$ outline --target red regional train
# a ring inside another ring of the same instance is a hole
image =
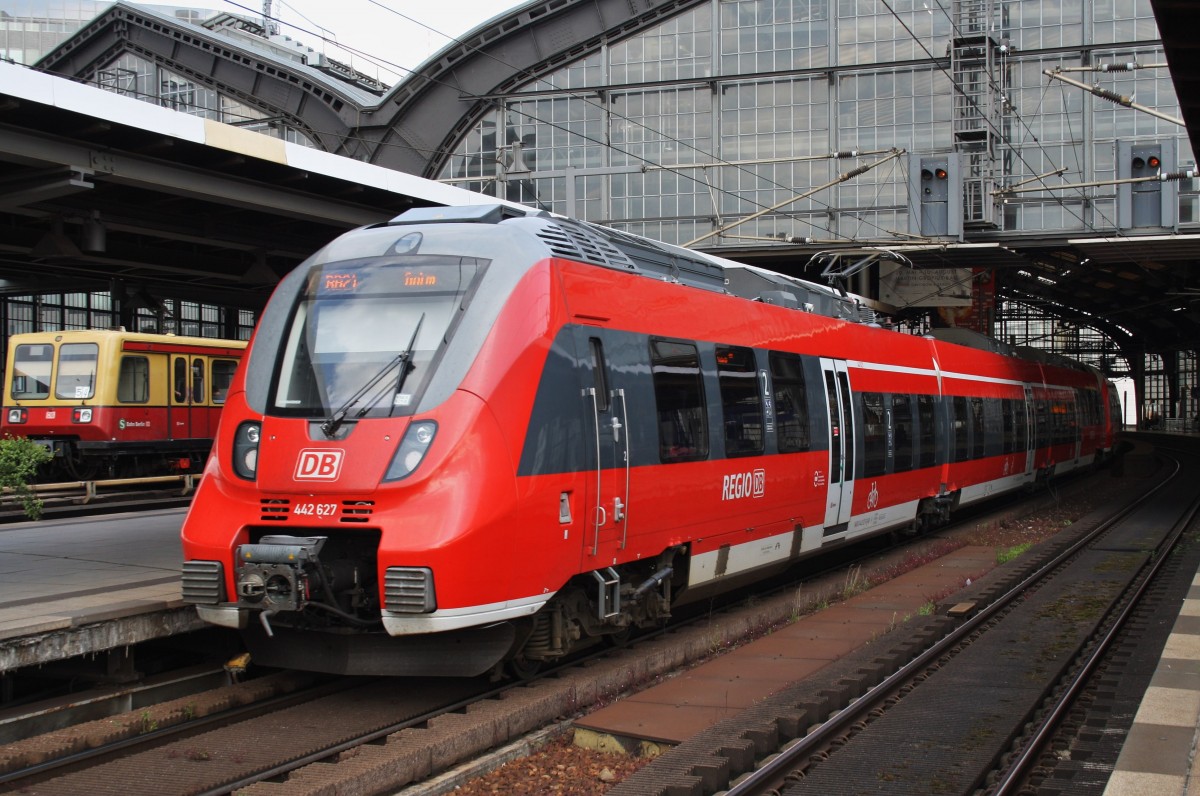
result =
[[[493,207],[420,209],[337,238],[283,279],[260,320],[245,367],[234,380],[204,479],[183,527],[183,595],[207,622],[238,629],[257,663],[351,674],[475,675],[507,668],[520,673],[588,644],[662,622],[675,606],[762,578],[822,549],[873,534],[937,525],[961,506],[1095,463],[1114,448],[1109,385],[1095,369],[976,337],[966,345],[879,329],[856,300],[825,287],[575,221]]]
[[[114,329],[40,332],[13,335],[9,340],[0,434],[30,438],[53,452],[52,470],[76,479],[173,473],[199,472],[211,445],[226,395],[247,344],[243,341],[129,332]]]

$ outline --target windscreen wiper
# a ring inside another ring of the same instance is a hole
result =
[[[358,401],[398,364],[403,361],[405,354],[401,353],[394,356],[337,410],[320,426],[321,430],[327,437],[332,439],[345,420],[348,412]]]
[[[422,313],[417,323],[412,336],[406,349],[401,353],[402,363],[401,369],[397,376],[397,380],[393,392],[392,390],[393,399],[391,408],[389,410],[389,416],[393,415],[396,403],[394,398],[399,395],[409,372],[411,368],[411,358],[419,332],[426,314]]]
[[[394,368],[399,364],[400,370],[396,378],[396,384],[393,390],[382,389],[358,410],[355,417],[361,417],[374,406],[385,393],[398,394],[411,367],[410,362],[417,338],[426,313],[422,313],[406,348],[391,359],[341,407],[326,421],[321,426],[321,430],[328,438],[332,438],[345,421],[350,409],[384,378]]]

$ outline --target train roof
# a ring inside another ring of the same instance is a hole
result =
[[[10,337],[10,349],[13,345],[22,343],[55,342],[63,340],[74,342],[115,339],[125,341],[150,344],[192,346],[204,346],[234,349],[241,349],[247,346],[247,341],[182,335],[139,332],[132,332],[122,329],[89,329],[87,330],[63,330],[17,333]]]
[[[874,322],[875,316],[859,298],[825,286],[594,224],[540,211],[523,212],[519,209],[503,205],[414,208],[387,222],[389,226],[431,223],[505,223],[519,218],[522,224],[533,224],[535,234],[558,256],[595,265],[795,309],[853,322]]]
[[[488,205],[413,208],[385,223],[389,226],[437,223],[517,224],[528,227],[556,256],[635,274],[855,323],[875,323],[876,315],[863,298],[816,283],[552,213],[496,204]],[[1040,349],[1015,346],[966,328],[935,329],[930,334],[936,341],[1088,373],[1099,372],[1083,363]]]

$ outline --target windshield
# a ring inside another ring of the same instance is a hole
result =
[[[14,370],[11,385],[11,398],[24,400],[48,398],[54,348],[51,344],[21,344],[16,347],[14,358]]]
[[[87,399],[93,397],[97,370],[98,346],[93,343],[63,343],[59,350],[57,375],[55,381],[55,397],[62,399]]]
[[[469,289],[488,261],[477,258],[443,255],[410,254],[331,263],[313,268],[287,331],[271,405],[282,413],[322,417],[344,408],[352,418],[410,414],[416,397],[431,375],[433,359],[449,339]],[[387,367],[412,344],[404,367]]]

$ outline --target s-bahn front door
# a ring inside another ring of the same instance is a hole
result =
[[[822,358],[821,363],[828,415],[829,441],[829,465],[826,476],[827,500],[823,535],[829,536],[846,531],[850,517],[854,490],[854,444],[852,404],[847,365],[845,361]]]
[[[630,467],[629,424],[625,390],[615,372],[609,367],[602,338],[598,335],[581,335],[580,348],[587,361],[590,378],[586,380],[583,390],[585,413],[590,419],[590,429],[585,432],[585,443],[590,449],[588,457],[595,465],[595,471],[589,473],[583,527],[585,557],[596,567],[611,566],[615,553],[628,543],[628,530]]]

